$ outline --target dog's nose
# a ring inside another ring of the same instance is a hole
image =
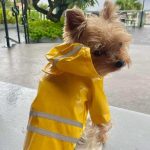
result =
[[[119,68],[120,68],[125,65],[125,62],[121,60],[120,60],[116,62],[115,66]]]

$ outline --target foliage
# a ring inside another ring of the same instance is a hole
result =
[[[15,23],[15,18],[16,17],[12,16],[12,12],[8,9],[6,9],[7,22],[11,24]],[[0,8],[0,23],[2,24],[3,23],[3,19],[2,8]]]
[[[119,5],[121,10],[140,10],[142,8],[142,4],[137,0],[117,0],[116,3],[118,5]]]
[[[94,6],[95,3],[99,3],[98,2],[97,0],[67,0],[68,4],[69,2],[69,7],[72,7],[76,5],[77,6],[82,9],[84,9],[89,6]]]
[[[3,17],[2,10],[0,7],[0,23],[1,25],[3,21]]]
[[[28,12],[28,17],[29,21],[34,20],[32,21],[36,20],[39,20],[40,19],[40,15],[42,15],[34,9],[33,9],[29,11]]]
[[[29,32],[30,36],[33,41],[37,41],[38,42],[41,38],[46,37],[52,40],[56,39],[57,38],[62,38],[63,26],[63,20],[59,21],[61,22],[55,23],[54,22],[47,20],[38,20],[34,21],[29,21]]]
[[[43,8],[38,5],[38,4],[40,0],[33,0],[33,6],[37,11],[41,12],[41,13],[46,15],[49,20],[50,18],[50,20],[55,22],[59,22],[62,15],[64,11],[68,8],[70,8],[74,6],[77,6],[83,9],[84,9],[88,6],[92,6],[99,1],[95,0],[62,0],[64,1],[60,0],[48,0],[49,5],[48,9]]]
[[[5,6],[8,7],[12,7],[13,6],[13,2],[10,0],[6,0]]]
[[[44,9],[47,9],[48,7],[48,5],[43,3],[39,4],[40,7]]]

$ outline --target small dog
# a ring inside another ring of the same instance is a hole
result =
[[[74,43],[76,42],[81,43],[90,48],[91,52],[92,60],[97,72],[102,76],[104,76],[112,72],[119,70],[126,65],[129,67],[131,60],[128,51],[129,45],[131,41],[131,35],[127,33],[117,14],[117,10],[118,10],[117,6],[110,1],[106,0],[104,6],[98,17],[93,15],[86,17],[81,9],[73,9],[67,10],[66,15],[66,19],[64,31],[64,38],[65,42],[70,43]],[[107,138],[106,133],[111,127],[111,123],[104,125],[95,126],[92,124],[90,119],[88,119],[86,128],[82,138],[78,143],[77,149],[86,149],[91,150],[100,148],[100,143],[105,143]]]
[[[49,149],[56,150],[72,150],[76,148],[78,150],[84,149],[88,150],[99,149],[102,143],[105,143],[107,136],[106,137],[108,131],[111,127],[111,123],[109,110],[105,95],[103,91],[103,77],[109,73],[119,70],[126,65],[130,65],[131,61],[128,53],[128,49],[131,37],[124,28],[116,13],[116,6],[110,1],[105,1],[104,7],[99,16],[92,16],[86,17],[80,9],[71,9],[66,11],[66,17],[64,31],[64,39],[65,43],[55,47],[46,55],[49,62],[44,70],[48,74],[41,78],[37,96],[32,104],[31,109],[27,136],[24,148],[24,150],[45,150]],[[88,110],[90,111],[90,115],[92,119],[88,119],[86,129],[85,126]],[[81,137],[84,127],[85,131],[82,137]]]
[[[115,5],[110,1],[105,1],[103,10],[100,12],[100,16],[92,16],[86,17],[81,9],[71,9],[66,12],[66,21],[64,31],[64,38],[65,42],[70,43],[78,42],[90,47],[91,51],[91,54],[94,65],[98,73],[102,76],[104,76],[111,72],[113,72],[119,70],[126,65],[130,66],[131,60],[128,53],[128,48],[131,41],[131,35],[127,33],[122,23],[120,22],[119,17],[116,12],[117,10],[117,6]]]

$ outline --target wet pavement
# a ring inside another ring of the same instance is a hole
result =
[[[54,45],[52,44],[21,44],[13,47],[11,49],[3,48],[0,49],[0,81],[6,81],[4,82],[14,83],[28,87],[33,88],[37,88],[39,78],[42,73],[42,71],[41,70],[44,65],[47,62],[44,56],[47,51]]]
[[[25,88],[20,86],[2,82],[0,82],[0,150],[22,150],[23,144],[23,143],[25,136],[26,129],[28,117],[30,105],[32,100],[36,93],[36,91],[32,89]]]
[[[35,90],[17,85],[3,82],[0,82],[0,122],[1,120],[0,127],[0,150],[21,150],[24,142],[27,124],[30,107],[31,103],[34,98],[36,94],[36,90]],[[137,113],[132,111],[129,111],[122,109],[114,107],[111,107],[112,118],[113,122],[113,127],[110,133],[109,134],[109,139],[106,145],[105,146],[104,150],[149,150],[150,132],[150,115],[146,115],[141,113]],[[140,122],[141,124],[138,123]]]
[[[7,47],[5,36],[5,31],[1,29],[0,30],[0,47]],[[10,29],[8,30],[9,32],[9,37],[17,41],[18,41],[18,38],[16,29]],[[22,44],[23,42],[24,44],[25,40],[24,34],[21,29],[20,34],[20,40]],[[14,44],[16,43],[10,40],[10,45]],[[0,26],[1,28],[1,24]]]
[[[133,28],[133,27],[128,28],[128,31],[132,34],[133,40],[133,44],[148,45],[150,45],[150,25],[145,25],[144,28],[139,28],[141,29],[137,28]]]
[[[130,49],[132,60],[132,65],[129,69],[125,68],[121,71],[111,74],[105,78],[105,88],[108,99],[111,105],[127,109],[145,113],[150,114],[150,75],[150,46],[146,45],[132,45]],[[21,44],[9,49],[4,48],[0,49],[0,81],[21,85],[27,87],[37,89],[39,77],[43,74],[41,70],[47,62],[44,56],[47,51],[56,44],[50,44]]]

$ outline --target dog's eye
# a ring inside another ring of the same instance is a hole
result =
[[[96,50],[92,53],[96,56],[99,56],[106,55],[106,52],[104,51]]]
[[[120,48],[123,44],[122,42],[119,42],[119,43]]]

